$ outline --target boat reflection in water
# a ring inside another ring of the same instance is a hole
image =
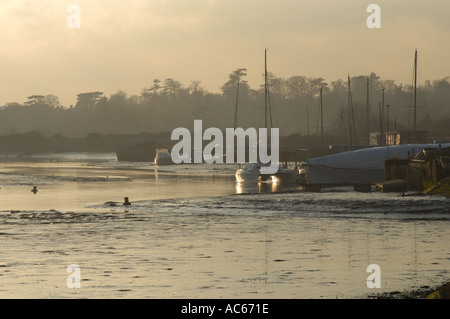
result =
[[[279,179],[272,179],[271,181],[265,182],[259,182],[255,183],[249,182],[236,182],[236,194],[247,194],[268,193],[276,193],[296,191],[301,190],[300,186],[290,183],[286,183]]]

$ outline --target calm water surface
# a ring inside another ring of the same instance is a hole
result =
[[[168,166],[157,169],[152,164],[118,163],[113,154],[65,154],[22,159],[3,159],[0,166],[0,298],[363,298],[376,293],[408,290],[437,285],[449,280],[450,258],[449,240],[450,200],[442,197],[414,196],[400,197],[396,194],[358,193],[348,189],[331,189],[318,193],[306,193],[295,187],[287,188],[273,184],[237,185],[234,180],[235,165],[213,166],[207,165]],[[381,288],[369,289],[366,284],[369,264],[378,264],[381,269]],[[69,289],[66,283],[68,276],[67,265],[79,264],[81,283],[80,289]],[[124,197],[128,197],[132,205],[122,206]],[[37,194],[31,192],[32,186],[38,186]]]

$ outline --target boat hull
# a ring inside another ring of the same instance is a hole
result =
[[[309,166],[306,177],[307,184],[334,185],[341,185],[366,184],[370,184],[380,182],[384,180],[384,169],[361,169],[339,168],[321,167]]]
[[[384,164],[387,159],[406,159],[413,157],[424,149],[429,148],[437,148],[441,145],[433,144],[409,144],[407,145],[398,145],[386,147],[377,147],[334,154],[308,160],[302,165],[305,169],[305,184],[338,185],[372,184],[384,181]]]

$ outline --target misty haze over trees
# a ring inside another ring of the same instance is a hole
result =
[[[35,132],[47,137],[60,136],[75,138],[85,137],[90,134],[128,134],[169,132],[178,127],[186,127],[192,129],[194,119],[203,119],[203,128],[216,127],[223,129],[234,125],[238,80],[239,82],[239,98],[237,120],[237,127],[264,127],[264,87],[251,88],[245,78],[246,69],[239,68],[230,73],[228,81],[222,85],[220,93],[210,93],[205,90],[200,81],[193,81],[186,86],[172,78],[161,80],[156,79],[138,95],[129,96],[126,92],[120,91],[108,97],[99,91],[83,92],[77,95],[77,103],[73,106],[61,106],[56,95],[30,95],[27,101],[20,103],[9,103],[0,109],[0,134],[4,135]],[[285,79],[269,73],[270,105],[272,109],[274,127],[279,127],[281,137],[295,134],[312,136],[320,133],[319,108],[319,91],[323,87],[323,101],[324,129],[327,143],[340,143],[343,131],[346,141],[348,121],[348,97],[347,78],[328,83],[322,78],[295,76]],[[413,90],[412,85],[397,84],[391,80],[383,80],[374,73],[368,75],[370,88],[370,131],[379,131],[379,103],[382,98],[382,89],[385,89],[384,105],[389,105],[389,129],[413,129],[413,115],[412,106]],[[450,138],[450,76],[439,80],[427,81],[418,88],[418,106],[417,117],[417,129],[430,131],[429,138]],[[367,117],[366,96],[367,76],[355,76],[351,78],[352,97],[358,142],[365,143],[367,134]]]

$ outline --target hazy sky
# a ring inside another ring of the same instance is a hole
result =
[[[238,68],[247,68],[249,84],[256,89],[263,82],[264,48],[269,48],[269,71],[280,77],[299,75],[322,77],[328,82],[351,75],[366,75],[373,71],[384,79],[391,79],[404,84],[411,84],[414,51],[417,47],[419,54],[419,81],[439,79],[450,75],[450,0],[393,0],[385,1],[341,0],[68,0],[0,0],[0,105],[10,102],[25,102],[31,94],[55,94],[65,107],[75,104],[78,92],[102,91],[108,96],[122,89],[130,95],[141,93],[142,88],[151,86],[153,79],[174,78],[186,86],[193,80],[199,80],[208,91],[217,93],[228,78],[228,74]],[[381,29],[368,29],[366,22],[368,15],[366,8],[373,2],[381,7]],[[70,4],[77,4],[81,10],[81,28],[68,28],[67,20],[71,13],[66,10]]]

